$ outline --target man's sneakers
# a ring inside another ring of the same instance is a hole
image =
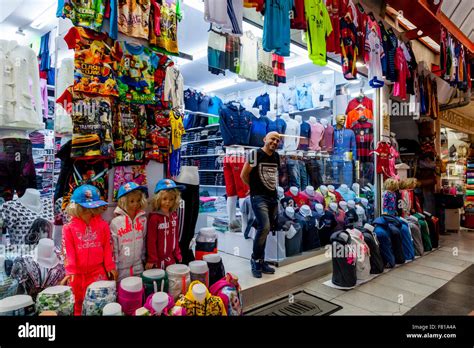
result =
[[[269,266],[269,264],[263,260],[256,260],[252,258],[251,259],[251,269],[252,273],[255,278],[262,278],[262,273],[265,274],[273,274],[275,273],[275,269]]]

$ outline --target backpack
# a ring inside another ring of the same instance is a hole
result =
[[[225,277],[220,280],[210,287],[209,290],[212,295],[220,297],[224,304],[228,316],[239,316],[243,315],[243,308],[241,294],[240,290],[241,290],[237,277],[230,273],[227,273]]]

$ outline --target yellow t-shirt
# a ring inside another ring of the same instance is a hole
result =
[[[181,115],[174,112],[175,111],[170,111],[170,117],[169,115],[170,120],[171,130],[171,145],[172,143],[171,151],[179,149],[181,146],[181,139],[183,134],[185,134],[185,129],[183,124],[182,117]]]
[[[306,40],[310,58],[313,62],[315,64],[323,66],[327,64],[326,51],[326,38],[330,35],[333,30],[329,15],[323,0],[305,0],[305,10],[307,23],[308,23],[306,36]]]

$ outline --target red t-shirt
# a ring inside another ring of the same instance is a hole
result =
[[[355,109],[358,105],[363,105],[373,113],[373,103],[372,99],[369,98],[364,96],[360,101],[356,98],[352,99],[348,104],[347,108],[346,109],[346,115],[351,111]]]
[[[384,178],[395,177],[396,175],[395,164],[395,160],[398,156],[398,152],[389,144],[385,142],[380,142],[374,152],[377,156],[376,167],[378,174],[384,174]]]

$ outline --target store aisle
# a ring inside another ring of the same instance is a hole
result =
[[[472,252],[474,245],[474,233],[462,231],[460,233],[442,237],[441,243],[442,247],[421,258],[385,273],[369,282],[349,291],[345,291],[331,288],[322,284],[331,278],[331,274],[306,284],[303,289],[317,296],[342,306],[344,308],[332,315],[403,315],[409,312],[427,298],[434,294],[438,301],[445,301],[449,304],[455,301],[461,301],[465,289],[454,283],[465,282],[470,279],[474,281],[474,256]],[[437,315],[460,314],[460,308],[444,306],[445,313],[436,312]],[[473,290],[474,284],[463,284],[471,287],[471,296],[465,299],[465,305],[459,303],[458,307],[474,305]],[[416,314],[423,315],[436,314],[423,307]],[[469,268],[466,274],[461,275],[458,282],[453,279]],[[446,285],[449,290],[438,290]],[[453,299],[445,298],[451,294]]]

